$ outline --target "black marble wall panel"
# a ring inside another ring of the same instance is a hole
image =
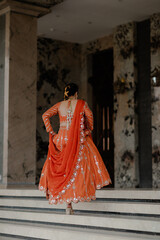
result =
[[[139,151],[139,163],[140,183],[140,187],[145,188],[152,188],[152,145],[151,122],[151,92],[150,69],[150,20],[146,20],[137,24],[137,47],[138,81],[138,121]]]

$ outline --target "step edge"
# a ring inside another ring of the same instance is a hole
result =
[[[79,225],[73,224],[75,225],[69,224],[57,223],[49,222],[45,223],[47,222],[34,221],[26,220],[19,220],[7,219],[8,223],[13,222],[18,222],[23,224],[24,223],[30,223],[33,227],[33,224],[38,224],[47,226],[53,226],[66,227],[70,227],[74,229],[78,228],[79,229],[93,229],[98,231],[100,230],[109,231],[126,233],[127,231],[128,233],[143,234],[153,236],[160,236],[160,232],[145,231],[135,230],[125,229],[113,228],[101,227],[91,226],[83,225]],[[4,221],[2,220],[4,219],[0,218],[0,222]],[[3,220],[6,221],[6,219]]]

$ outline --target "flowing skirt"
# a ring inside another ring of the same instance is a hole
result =
[[[48,191],[49,195],[49,203],[52,204],[67,202],[68,203],[72,202],[76,203],[79,201],[86,201],[95,200],[96,198],[95,194],[96,190],[106,185],[111,184],[111,180],[108,172],[106,168],[100,155],[98,150],[93,142],[92,138],[86,135],[81,156],[82,158],[75,180],[70,188],[62,195],[60,199],[54,200],[53,199],[54,196],[51,195],[49,191],[53,189],[48,189],[47,184],[49,180],[47,177],[47,161],[45,164],[42,172],[39,187],[40,190]],[[57,149],[61,150],[66,147],[67,141],[67,130],[60,129],[57,135],[54,137],[53,141],[57,148]]]

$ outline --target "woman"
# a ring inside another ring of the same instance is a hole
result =
[[[44,113],[42,117],[46,128],[46,131],[49,132],[49,145],[47,159],[43,167],[39,185],[39,189],[46,191],[46,197],[49,201],[50,204],[54,204],[66,202],[67,203],[66,214],[73,214],[71,202],[77,203],[79,201],[86,201],[95,200],[95,190],[111,183],[111,179],[99,153],[91,138],[91,133],[93,129],[93,115],[87,104],[84,100],[77,100],[78,94],[78,85],[71,83],[66,85],[64,93],[64,101],[57,103]],[[57,135],[54,132],[50,123],[49,118],[59,113],[60,123],[60,128]]]

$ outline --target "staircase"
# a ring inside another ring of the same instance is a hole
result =
[[[97,197],[96,201],[74,204],[73,207],[76,215],[65,215],[65,205],[49,205],[43,193],[37,190],[26,190],[4,189],[0,189],[0,239],[31,239],[70,240],[123,240],[137,240],[160,239],[160,190],[112,190],[110,189],[97,191]]]

